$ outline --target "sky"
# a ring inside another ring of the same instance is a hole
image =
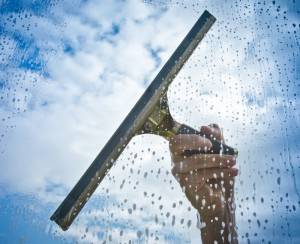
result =
[[[1,0],[0,5],[0,235],[0,243],[129,243],[201,243],[196,214],[171,173],[171,160],[167,141],[153,134],[134,137],[68,231],[64,232],[49,220],[53,212],[79,179],[175,49],[205,9],[216,17],[216,22],[169,88],[168,97],[171,113],[176,120],[196,128],[214,122],[222,126],[226,142],[239,150],[237,165],[239,172],[235,186],[236,216],[240,243],[299,243],[300,173],[299,147],[300,103],[300,4],[293,0],[279,1],[246,0],[236,1],[195,0],[177,1],[102,0],[80,1],[13,1]]]

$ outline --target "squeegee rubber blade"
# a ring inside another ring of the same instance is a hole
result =
[[[96,158],[64,200],[51,217],[51,220],[55,221],[65,231],[71,224],[82,208],[95,190],[106,174],[131,139],[143,125],[151,111],[160,99],[161,95],[165,93],[168,87],[204,36],[212,26],[216,19],[207,11],[204,12],[166,63],[127,116]]]

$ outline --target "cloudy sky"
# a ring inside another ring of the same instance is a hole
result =
[[[147,1],[132,0],[50,1],[17,1],[1,0],[0,5],[0,238],[0,243],[102,243],[105,239],[108,243],[131,242],[138,243],[200,243],[200,235],[196,225],[196,212],[185,198],[179,186],[170,173],[171,163],[167,142],[156,136],[139,136],[133,139],[69,230],[64,232],[48,219],[87,168],[183,38],[205,9],[209,11],[218,19],[170,87],[168,93],[171,112],[176,120],[198,128],[204,124],[215,122],[222,126],[227,143],[239,149],[238,167],[239,173],[236,184],[237,223],[240,243],[279,243],[284,240],[290,243],[299,243],[300,173],[299,133],[300,117],[300,5],[295,1],[246,1],[185,0]]]

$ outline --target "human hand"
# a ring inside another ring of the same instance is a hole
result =
[[[175,136],[170,139],[170,148],[173,165],[172,172],[182,188],[190,202],[200,212],[201,220],[210,232],[223,230],[235,225],[234,221],[230,216],[231,212],[234,212],[232,204],[233,202],[233,194],[234,178],[238,172],[234,167],[236,163],[236,156],[231,155],[209,154],[195,154],[187,157],[185,153],[188,150],[209,151],[212,145],[209,139],[214,137],[219,141],[225,142],[220,129],[217,125],[201,126],[201,132],[206,136],[180,134]],[[212,236],[217,236],[209,234],[205,237],[208,241],[204,243],[210,243]]]

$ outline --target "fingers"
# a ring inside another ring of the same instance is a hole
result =
[[[221,169],[207,169],[196,171],[196,172],[180,174],[182,173],[175,173],[175,176],[179,181],[182,186],[191,186],[196,185],[201,186],[208,182],[209,180],[214,179],[225,180],[229,180],[238,175],[238,170],[235,168],[223,168]]]
[[[209,139],[203,137],[198,135],[192,134],[181,134],[173,136],[170,140],[170,144],[169,145],[170,149],[173,154],[178,155],[182,154],[185,150],[194,150],[205,151],[209,150],[212,146],[212,144]]]
[[[231,155],[208,154],[196,154],[183,160],[179,157],[173,159],[174,166],[173,167],[174,172],[181,173],[187,173],[194,170],[199,169],[220,168],[229,168],[235,165],[236,163],[236,157]]]
[[[222,133],[222,132],[218,125],[214,124],[210,124],[209,126],[202,126],[200,131],[208,138],[211,139],[216,138],[216,140],[220,141],[224,139]]]

